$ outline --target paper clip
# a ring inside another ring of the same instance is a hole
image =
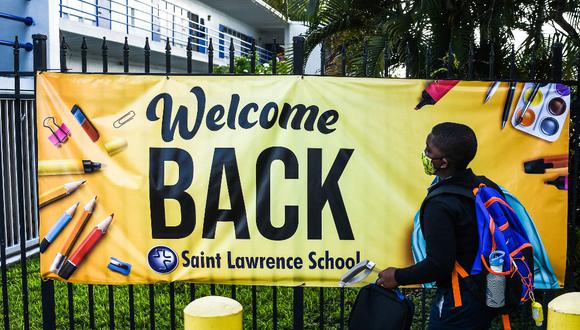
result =
[[[57,147],[61,144],[67,141],[68,137],[71,133],[67,126],[64,124],[58,125],[55,118],[50,116],[43,119],[43,126],[49,129],[52,134],[48,138],[51,143]],[[52,121],[52,125],[57,128],[56,131],[50,126],[50,121]]]
[[[131,120],[135,117],[135,112],[131,110],[113,122],[113,127],[118,128],[119,128]]]

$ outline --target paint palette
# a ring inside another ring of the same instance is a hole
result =
[[[560,136],[568,114],[571,103],[570,100],[570,88],[563,84],[541,84],[536,95],[533,99],[528,109],[524,114],[523,119],[519,125],[517,125],[517,119],[520,116],[536,85],[535,83],[526,83],[519,98],[514,112],[511,121],[513,127],[519,130],[547,141],[552,142],[556,141]]]

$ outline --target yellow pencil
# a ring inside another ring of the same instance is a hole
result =
[[[88,221],[93,212],[96,202],[97,197],[95,196],[85,205],[83,213],[70,234],[62,248],[60,252],[56,255],[50,268],[50,272],[57,273],[60,268],[66,259],[66,258],[71,251],[82,232]]]
[[[43,193],[39,197],[39,209],[57,200],[67,196],[71,194],[77,190],[80,186],[86,182],[86,180],[82,180],[76,181],[66,183],[62,186],[57,187]]]

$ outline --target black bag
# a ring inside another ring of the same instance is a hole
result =
[[[362,329],[367,330],[395,330],[410,329],[412,322],[414,311],[414,306],[399,290],[387,289],[381,287],[375,284],[370,284],[361,288],[353,305],[349,318],[349,329],[354,330]]]

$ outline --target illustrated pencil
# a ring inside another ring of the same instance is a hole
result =
[[[494,81],[490,86],[487,92],[483,103],[487,103],[495,93],[500,85],[501,82],[499,81]]]
[[[77,202],[64,212],[62,216],[58,219],[51,229],[48,232],[41,242],[39,248],[41,253],[45,252],[48,247],[56,238],[60,234],[62,230],[72,219],[79,204],[79,202]]]
[[[71,194],[77,190],[80,186],[86,182],[86,180],[76,181],[70,182],[58,187],[49,190],[43,193],[39,197],[39,209],[49,204],[67,196]]]
[[[114,214],[112,214],[95,226],[62,267],[59,271],[58,275],[65,279],[69,279],[86,257],[94,248],[106,233],[112,221]]]
[[[63,246],[60,252],[56,255],[50,268],[50,272],[56,273],[60,269],[64,262],[67,256],[71,251],[92,214],[96,203],[96,195],[85,205],[83,213],[70,234]]]

